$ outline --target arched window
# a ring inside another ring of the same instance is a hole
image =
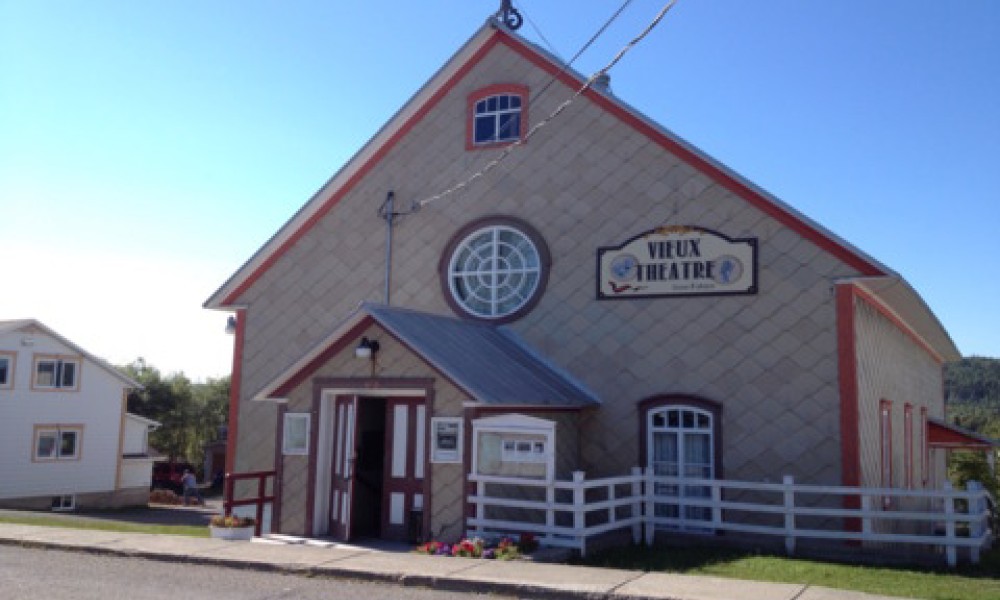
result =
[[[658,476],[685,479],[713,479],[719,477],[720,441],[718,434],[719,406],[712,403],[692,398],[676,397],[659,397],[645,402],[641,405],[643,412],[645,464]],[[679,481],[656,484],[655,516],[670,520],[668,528],[699,532],[711,531],[702,523],[711,521],[713,511],[709,508],[687,504],[686,499],[702,499],[711,497],[711,488],[704,485],[689,485]]]
[[[480,90],[469,96],[469,121],[468,148],[473,149],[494,146],[514,142],[522,138],[527,120],[526,114],[527,106],[527,87],[515,85],[495,85]]]

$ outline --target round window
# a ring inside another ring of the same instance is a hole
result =
[[[537,300],[545,284],[547,263],[547,251],[540,237],[526,225],[511,219],[490,219],[463,230],[449,246],[448,259],[444,275],[447,283],[447,291],[454,307],[472,317],[494,321],[511,320],[525,313]]]

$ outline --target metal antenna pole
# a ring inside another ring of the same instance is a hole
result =
[[[384,302],[387,307],[390,303],[391,267],[392,253],[392,236],[393,220],[395,215],[394,210],[394,192],[389,190],[385,203],[385,210],[384,215],[386,222],[386,243],[385,276]]]

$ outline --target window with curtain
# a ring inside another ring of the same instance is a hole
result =
[[[647,415],[648,461],[655,475],[667,477],[680,477],[682,481],[656,484],[654,491],[659,498],[655,505],[656,516],[678,520],[671,528],[693,531],[708,531],[700,522],[711,521],[711,508],[687,505],[684,498],[707,498],[711,496],[711,488],[703,485],[690,485],[683,483],[683,479],[711,479],[715,477],[714,436],[714,415],[709,411],[691,406],[668,406],[651,409]]]

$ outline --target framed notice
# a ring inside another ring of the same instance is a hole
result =
[[[463,431],[463,421],[461,417],[433,417],[431,421],[431,463],[457,463],[462,461]]]

